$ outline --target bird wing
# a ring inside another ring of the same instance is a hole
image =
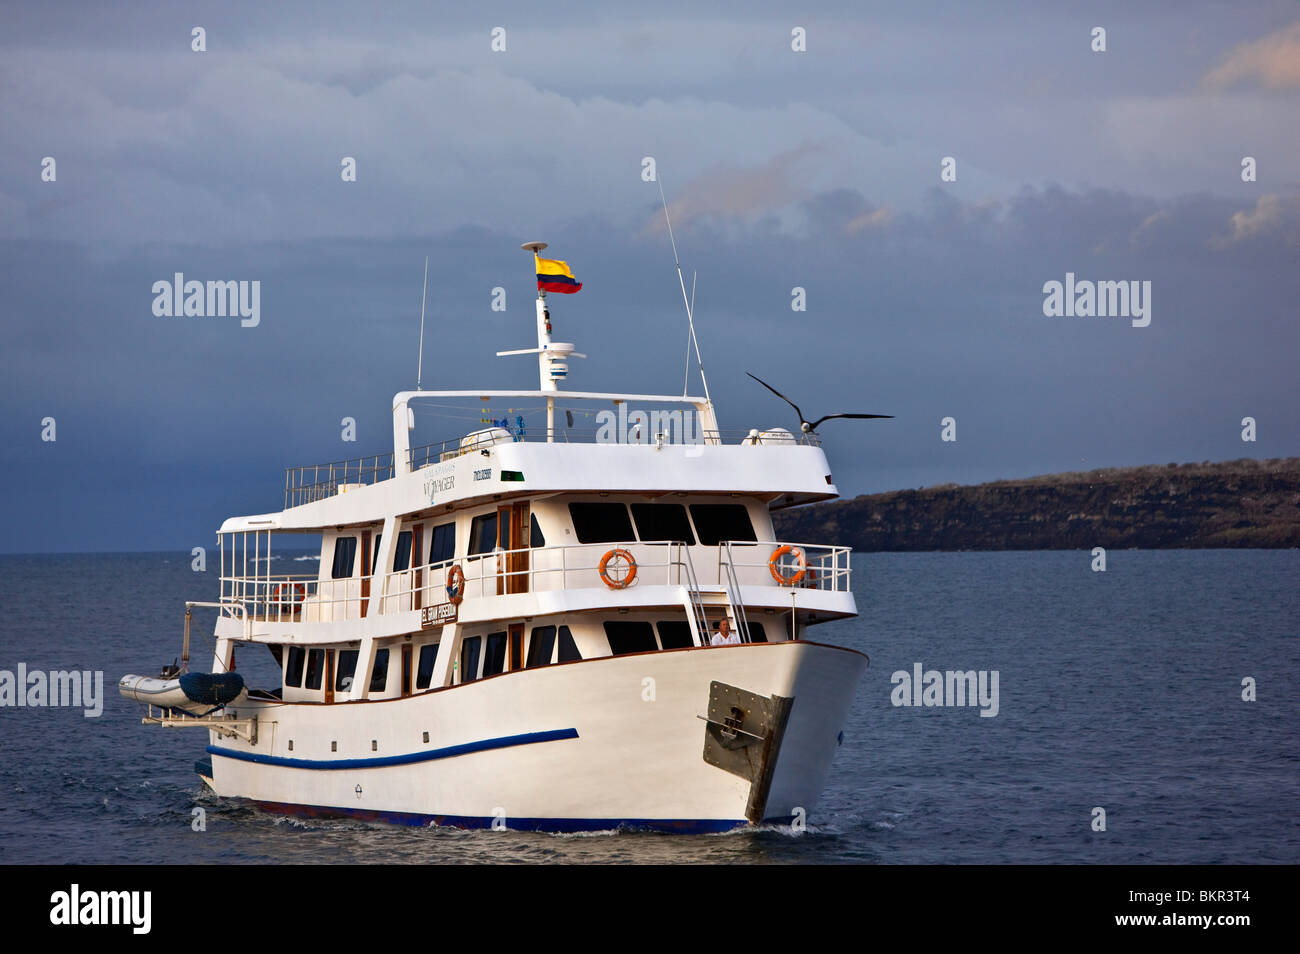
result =
[[[801,424],[806,423],[801,411],[797,405],[787,397],[768,384],[752,374],[746,371],[746,374],[783,400],[793,408],[795,409]]]

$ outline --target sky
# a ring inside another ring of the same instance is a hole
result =
[[[585,285],[578,295],[551,298],[555,334],[591,356],[570,364],[569,389],[681,393],[686,320],[659,196],[663,186],[687,283],[696,277],[697,335],[722,428],[798,426],[792,412],[744,373],[769,380],[814,418],[837,410],[892,414],[892,421],[830,421],[819,429],[842,495],[1118,466],[1297,454],[1296,309],[1300,285],[1300,8],[1288,3],[916,4],[665,3],[615,10],[604,4],[130,4],[6,4],[0,45],[0,489],[5,515],[0,553],[211,547],[223,518],[281,507],[285,467],[391,450],[391,394],[415,386],[423,260],[430,258],[423,383],[426,388],[536,387],[536,364],[494,351],[533,346],[533,270],[519,243],[542,239]],[[180,271],[187,279],[260,282],[260,319],[156,316],[153,286]],[[1139,283],[1150,318],[1045,315],[1046,285],[1074,281]],[[343,442],[342,418],[356,419],[355,442]],[[492,310],[494,288],[506,289],[506,310]]]

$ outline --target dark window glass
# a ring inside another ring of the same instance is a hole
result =
[[[410,567],[412,531],[401,531],[399,535],[394,555],[393,570],[398,571],[406,570]]]
[[[659,621],[658,627],[660,642],[663,649],[672,649],[687,648],[694,645],[689,624],[686,620],[673,620],[669,621]]]
[[[378,557],[380,550],[380,544],[382,540],[382,533],[377,533],[374,538],[373,549],[371,556],[371,564],[370,572],[372,575],[377,571],[378,565]]]
[[[352,688],[359,655],[359,650],[341,650],[338,654],[336,681],[335,687],[336,691],[346,691]]]
[[[756,541],[756,536],[746,506],[739,504],[691,504],[690,509],[700,543],[707,546],[712,546],[724,541]]]
[[[535,548],[540,548],[545,546],[545,540],[539,525],[536,515],[532,513],[531,517],[530,536],[530,547]]]
[[[767,642],[767,638],[765,629],[762,623],[754,622],[748,622],[748,629],[750,642],[763,643]]]
[[[460,664],[460,674],[461,682],[470,682],[477,678],[478,667],[482,640],[482,636],[474,636],[464,640],[462,644]]]
[[[288,654],[288,659],[286,668],[285,685],[293,687],[301,687],[307,650],[299,646],[290,646]]]
[[[652,624],[647,621],[605,621],[604,626],[611,650],[614,655],[638,652],[654,651],[658,649]]]
[[[430,686],[439,647],[438,643],[425,645],[421,647],[418,664],[416,689],[426,689]]]
[[[552,659],[556,633],[556,626],[545,626],[533,628],[526,663],[526,668],[531,668],[548,665]]]
[[[369,688],[369,692],[381,692],[386,689],[388,677],[389,650],[387,648],[376,651],[374,666]]]
[[[336,579],[352,577],[357,545],[357,537],[340,537],[336,539],[335,546],[332,573],[332,578]]]
[[[621,503],[591,502],[572,502],[568,506],[579,543],[630,542],[635,539],[626,505]]]
[[[630,508],[636,523],[639,539],[643,541],[667,541],[694,544],[695,540],[685,508],[682,504],[668,503],[633,503]]]
[[[485,514],[473,518],[470,534],[470,548],[469,553],[473,555],[492,552],[496,548],[497,534],[497,512]]]
[[[311,649],[308,654],[305,688],[316,690],[321,689],[324,667],[324,650],[318,649]]]
[[[568,626],[562,625],[558,629],[559,650],[557,662],[563,662],[578,661],[582,659]]]
[[[487,637],[484,658],[483,674],[485,677],[503,672],[505,667],[507,636],[506,632],[491,633]]]
[[[455,544],[455,523],[448,523],[434,527],[431,533],[429,564],[439,564],[449,561],[454,558]]]

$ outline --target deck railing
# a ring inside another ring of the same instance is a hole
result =
[[[222,603],[254,620],[286,623],[355,620],[367,615],[415,611],[448,603],[447,582],[451,566],[458,565],[464,575],[463,600],[516,593],[607,587],[600,575],[601,560],[612,550],[621,549],[633,555],[637,573],[627,589],[645,585],[689,586],[692,576],[685,567],[689,563],[700,588],[732,594],[739,587],[778,586],[777,573],[790,582],[785,587],[849,593],[851,580],[850,548],[812,544],[734,542],[705,547],[669,542],[630,541],[598,544],[579,544],[501,550],[355,579],[323,580],[305,575],[222,577]],[[778,560],[775,574],[771,565],[772,556],[785,546],[792,547]],[[623,575],[606,570],[617,582],[626,576],[626,568],[615,561]],[[804,556],[801,564],[795,550]]]

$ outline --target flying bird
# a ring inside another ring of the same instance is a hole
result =
[[[812,422],[807,421],[797,405],[770,385],[750,373],[746,372],[748,376],[782,399],[794,409],[799,418],[802,432],[806,434],[814,432],[816,427],[828,419],[842,418],[861,419],[892,419],[894,415],[885,415],[849,412],[829,414],[823,416]]]

